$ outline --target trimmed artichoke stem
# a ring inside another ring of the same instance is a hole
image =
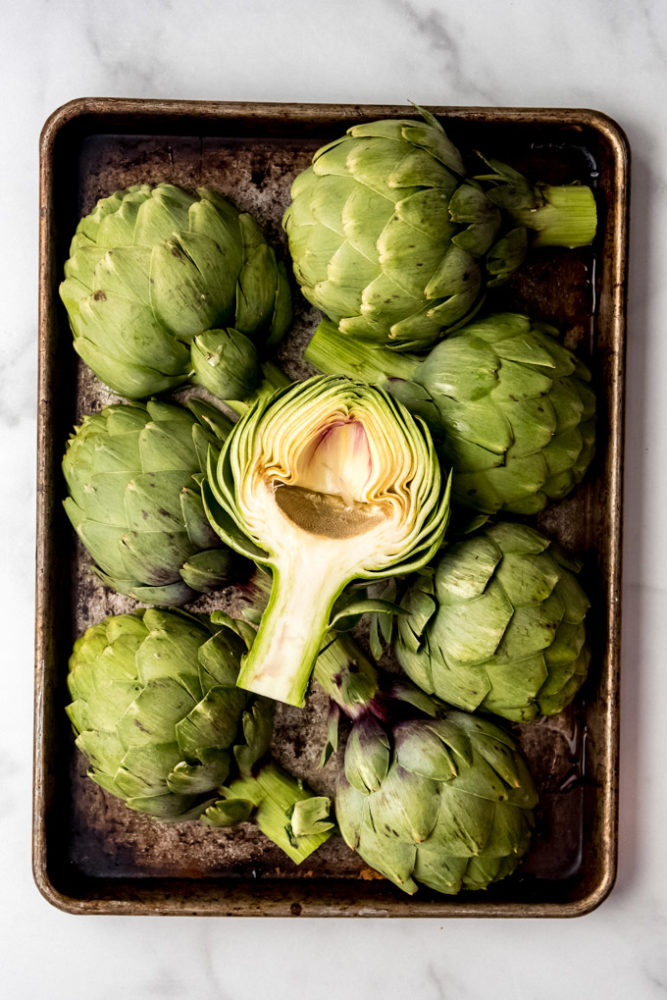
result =
[[[523,208],[508,209],[512,217],[518,222],[537,234],[533,240],[533,246],[556,246],[572,248],[590,245],[594,239],[597,223],[597,216],[595,200],[591,189],[585,185],[572,184],[568,185],[539,187],[536,192],[539,199],[539,206],[527,206]]]
[[[405,354],[400,354],[392,350],[359,338],[351,339],[342,334],[334,324],[324,321],[318,327],[304,354],[304,358],[325,374],[340,374],[372,384],[381,384],[390,378],[411,380],[418,366],[420,360]]]
[[[237,681],[239,687],[297,707],[303,706],[313,666],[322,646],[334,604],[342,588],[338,581],[330,582],[328,568],[313,567],[290,560],[287,566],[275,568],[271,596],[252,647],[244,659]],[[295,599],[298,603],[298,617],[294,615]]]

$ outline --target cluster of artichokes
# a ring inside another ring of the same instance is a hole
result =
[[[589,603],[577,579],[578,565],[532,526],[487,517],[500,514],[531,515],[568,494],[584,477],[594,449],[595,400],[587,367],[559,342],[557,330],[514,313],[478,316],[488,289],[509,277],[532,246],[589,244],[596,230],[595,201],[588,187],[532,185],[513,169],[490,158],[475,165],[456,148],[433,115],[360,124],[315,154],[312,166],[296,178],[284,220],[294,273],[305,297],[325,314],[304,356],[323,374],[293,384],[271,363],[270,354],[292,323],[288,274],[251,217],[208,188],[189,193],[168,184],[138,185],[103,198],[77,226],[61,289],[78,353],[104,383],[126,399],[81,418],[63,459],[67,514],[104,584],[150,607],[107,618],[78,638],[70,661],[68,714],[92,779],[131,808],[163,821],[198,819],[214,827],[252,820],[297,864],[323,843],[334,829],[329,798],[312,793],[270,756],[275,701],[302,706],[313,674],[330,698],[331,718],[323,764],[338,747],[338,718],[343,712],[351,722],[335,798],[336,819],[345,840],[366,862],[410,894],[421,884],[443,894],[483,888],[512,873],[529,847],[538,795],[515,739],[487,715],[522,723],[563,710],[584,681],[590,657],[584,622]],[[246,579],[253,563],[265,572],[255,575],[245,619],[163,610]],[[367,611],[409,678],[381,674],[349,632]],[[469,530],[448,531],[450,508],[481,512]],[[391,600],[369,594],[368,584],[398,577]],[[166,402],[151,397],[192,384],[196,395]]]

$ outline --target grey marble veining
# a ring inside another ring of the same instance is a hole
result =
[[[667,561],[667,281],[667,71],[667,5],[661,0],[540,0],[469,0],[464,4],[432,0],[333,0],[329,3],[212,0],[120,2],[29,0],[3,6],[0,57],[3,100],[0,106],[0,302],[0,421],[3,620],[0,831],[0,979],[3,994],[21,1000],[42,996],[102,1000],[186,997],[196,1000],[286,1000],[302,993],[313,1000],[411,997],[421,1000],[561,1000],[566,997],[651,1000],[667,994],[667,784],[664,773],[667,702],[665,572]],[[37,139],[46,116],[66,100],[90,94],[225,99],[591,106],[610,113],[628,132],[634,156],[626,475],[626,562],[621,795],[621,862],[618,887],[599,911],[578,921],[344,921],[112,918],[72,918],[49,907],[32,885],[29,856],[31,783],[37,239]]]

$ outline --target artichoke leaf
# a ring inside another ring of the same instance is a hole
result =
[[[470,864],[468,857],[448,857],[443,851],[439,844],[426,843],[420,846],[417,852],[414,873],[418,882],[439,892],[447,894],[456,894],[460,891],[464,875]]]
[[[222,786],[228,778],[231,760],[230,754],[224,751],[218,751],[209,754],[205,762],[190,763],[179,759],[173,767],[166,780],[167,788],[173,793],[183,795],[199,795],[214,791]]]
[[[417,723],[400,723],[394,730],[396,762],[405,770],[435,781],[449,781],[458,774],[458,769],[441,739],[429,729]]]
[[[366,794],[378,790],[386,778],[390,762],[390,748],[388,739],[380,724],[370,717],[354,728],[347,742],[345,752],[345,775],[350,784],[358,790]]]
[[[235,739],[237,730],[237,720],[241,713],[245,702],[245,695],[235,687],[217,687],[209,689],[204,698],[194,705],[189,713],[183,716],[175,727],[177,741],[184,757],[197,759],[206,748],[213,747],[224,749],[231,747]]]
[[[370,866],[392,881],[408,894],[414,894],[419,888],[411,876],[414,869],[417,850],[417,845],[413,843],[407,843],[396,840],[390,840],[375,833],[371,824],[363,823],[359,832],[358,852]]]
[[[217,547],[197,552],[186,559],[180,569],[180,574],[186,584],[194,590],[203,593],[212,593],[234,582],[238,561],[235,555],[229,549]]]
[[[437,791],[438,785],[432,780],[403,769],[398,763],[394,762],[379,790],[374,793],[369,801],[370,814],[372,818],[374,830],[390,842],[394,839],[411,841],[416,844],[421,843],[433,833],[438,818],[439,798]]]
[[[181,759],[178,746],[175,742],[153,743],[129,748],[124,754],[120,765],[114,776],[115,784],[125,798],[157,796],[165,795],[169,791],[166,777],[170,770],[178,764]]]
[[[135,581],[129,582],[107,577],[95,568],[95,572],[106,585],[111,587],[119,593],[125,594],[142,603],[159,605],[165,607],[178,607],[195,598],[195,591],[183,581],[181,581],[161,586],[149,586]]]
[[[496,577],[511,602],[516,606],[541,604],[553,593],[561,577],[562,569],[560,572],[555,562],[548,553],[535,554],[531,559],[506,551],[502,560],[496,571]]]
[[[219,799],[207,807],[201,818],[205,824],[215,827],[232,827],[251,818],[256,804],[250,800],[236,796],[224,799]]]

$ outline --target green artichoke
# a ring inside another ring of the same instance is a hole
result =
[[[550,540],[528,526],[509,523],[490,525],[448,548],[433,569],[424,570],[412,580],[401,602],[404,614],[397,616],[398,636],[394,647],[400,665],[419,687],[453,705],[471,711],[481,709],[520,723],[559,712],[570,702],[585,679],[590,658],[583,622],[590,604],[575,575],[577,568]]]
[[[273,703],[243,693],[235,684],[241,656],[245,649],[242,626],[220,613],[208,619],[178,612],[148,609],[104,619],[75,642],[67,681],[72,699],[66,710],[76,734],[76,745],[90,762],[89,777],[104,789],[123,800],[128,807],[163,821],[179,821],[201,817],[214,825],[229,825],[254,816],[267,836],[298,863],[327,839],[331,825],[324,820],[326,800],[311,795],[267,757],[273,724]]]
[[[212,525],[231,547],[272,571],[272,593],[256,639],[239,673],[240,686],[290,704],[302,705],[314,663],[344,588],[355,579],[377,579],[423,567],[440,547],[448,516],[448,483],[443,482],[430,434],[420,420],[413,419],[404,407],[383,391],[342,378],[314,378],[259,399],[232,429],[217,460],[212,452],[203,488],[204,502]]]
[[[355,125],[342,137],[315,152],[312,166],[297,177],[292,186],[292,201],[283,218],[296,278],[306,298],[332,320],[342,334],[403,350],[424,349],[473,315],[482,304],[486,288],[505,280],[524,261],[528,229],[536,231],[534,245],[582,246],[591,243],[596,230],[596,209],[592,192],[587,186],[531,186],[518,172],[494,160],[485,161],[489,172],[477,177],[468,176],[462,157],[432,114],[422,111],[424,121],[395,119]]]
[[[354,722],[345,747],[344,773],[340,776],[336,796],[336,815],[343,838],[367,863],[408,893],[416,893],[419,883],[444,894],[456,894],[462,889],[482,889],[512,873],[529,847],[537,794],[525,763],[513,740],[496,725],[466,713],[448,709],[410,685],[397,683],[388,693],[373,691],[373,667],[348,637],[335,641],[319,656],[315,678]]]
[[[179,386],[193,375],[214,394],[223,396],[230,372],[242,385],[259,379],[253,341],[267,347],[279,341],[291,322],[291,296],[286,272],[250,215],[239,213],[223,196],[202,187],[194,195],[164,182],[156,186],[136,185],[100,200],[93,211],[79,222],[59,292],[67,310],[77,352],[103,382],[123,396],[137,400]]]
[[[581,481],[593,456],[595,435],[595,396],[589,384],[591,375],[583,363],[556,340],[557,330],[518,314],[502,313],[471,323],[434,347],[424,359],[409,357],[350,338],[342,340],[332,323],[321,323],[304,356],[321,371],[332,374],[341,374],[383,385],[429,424],[442,459],[453,467],[452,497],[456,502],[491,514],[502,510],[522,514],[536,514],[551,500],[562,499]]]
[[[217,449],[233,425],[219,410],[194,399],[185,407],[154,401],[145,404],[113,405],[85,418],[69,440],[62,467],[70,495],[64,502],[65,510],[81,541],[97,565],[96,572],[105,583],[117,591],[144,602],[166,605],[182,604],[192,598],[196,591],[211,591],[230,583],[236,559],[211,528],[203,508],[199,484],[209,448]]]

